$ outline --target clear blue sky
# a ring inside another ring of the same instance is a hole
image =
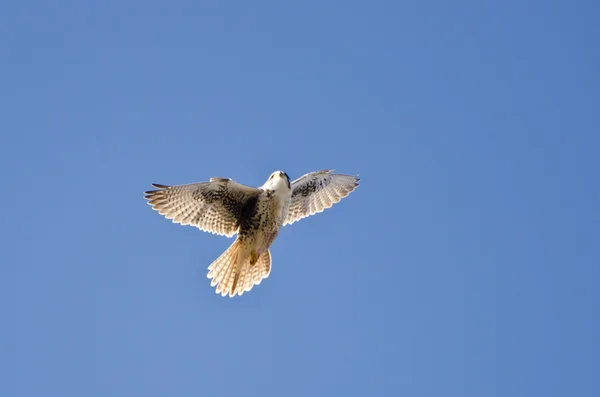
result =
[[[162,3],[151,1],[8,2],[0,14],[2,220],[0,280],[0,396],[369,396],[600,396],[600,288],[600,185],[600,49],[599,6],[592,1],[428,1],[178,2]],[[142,197],[152,182],[181,185],[223,175],[249,185],[261,185],[273,170],[285,170],[292,178],[323,168],[362,175],[359,189],[335,207],[284,229],[272,248],[274,264],[270,278],[239,299],[220,298],[205,277],[207,267],[232,241],[172,223],[153,212]]]

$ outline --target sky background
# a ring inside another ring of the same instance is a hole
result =
[[[369,396],[600,396],[600,241],[600,115],[600,7],[592,1],[306,1],[302,2],[108,1],[7,2],[0,7],[0,152],[2,221],[0,225],[0,396]],[[205,270],[233,241],[172,223],[153,211],[142,198],[151,183],[185,184],[224,175],[247,185],[261,185],[274,170],[284,170],[293,178],[325,168],[361,176],[361,187],[331,209],[283,229],[272,248],[273,269],[269,278],[239,299],[221,298],[210,286]]]

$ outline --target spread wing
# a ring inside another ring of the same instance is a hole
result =
[[[331,174],[331,170],[324,170],[316,172],[309,173],[299,178],[292,183],[292,195],[290,208],[286,219],[284,225],[293,223],[303,218],[323,211],[339,201],[348,195],[358,186],[359,178],[356,176],[340,174]]]
[[[213,178],[208,182],[171,186],[151,184],[158,189],[145,192],[145,198],[152,207],[167,218],[182,225],[193,225],[204,231],[230,237],[236,233],[239,226],[238,221],[247,202],[251,199],[256,199],[260,194],[262,190],[237,183],[230,179],[220,178]]]

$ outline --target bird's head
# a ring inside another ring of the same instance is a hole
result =
[[[281,171],[274,171],[265,183],[263,187],[269,189],[277,191],[282,190],[291,190],[291,184],[289,176],[285,172]]]

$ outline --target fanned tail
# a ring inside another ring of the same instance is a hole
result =
[[[267,251],[261,255],[255,265],[250,265],[250,258],[242,258],[242,247],[238,239],[218,258],[208,267],[207,278],[211,279],[211,286],[216,286],[216,293],[224,296],[228,295],[233,298],[236,294],[241,296],[245,292],[250,291],[254,285],[258,285],[265,278],[269,276],[272,262],[270,252]]]

